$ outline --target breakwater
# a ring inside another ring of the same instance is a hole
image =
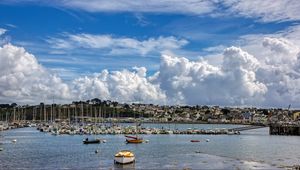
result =
[[[104,134],[102,135],[109,134],[113,135],[116,134],[145,134],[143,135],[152,134],[193,134],[216,135],[229,135],[240,134],[240,131],[235,131],[229,130],[225,128],[205,129],[188,128],[179,130],[179,129],[158,128],[150,127],[133,126],[127,125],[129,126],[121,125],[109,125],[101,124],[97,125],[93,124],[80,125],[66,124],[37,124],[37,130],[55,135],[59,135],[63,134],[70,135],[99,135]]]

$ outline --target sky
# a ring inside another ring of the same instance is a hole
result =
[[[287,107],[290,103],[293,108],[300,108],[300,0],[283,0],[279,1],[269,0],[188,0],[184,1],[174,0],[151,0],[147,1],[113,0],[109,1],[95,0],[0,0],[0,103],[37,104],[41,102],[52,103],[68,103],[75,101],[96,98],[121,102],[151,103],[163,105],[208,105],[264,107]]]

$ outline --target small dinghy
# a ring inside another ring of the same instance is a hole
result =
[[[200,142],[200,140],[192,140],[189,142]]]
[[[99,139],[89,140],[87,137],[84,141],[83,139],[83,144],[98,144],[102,141]]]
[[[115,154],[114,161],[115,163],[122,164],[127,164],[135,162],[135,156],[133,152],[128,150],[122,150]]]

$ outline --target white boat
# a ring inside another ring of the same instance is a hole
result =
[[[32,124],[29,125],[29,127],[36,127],[37,125],[32,123]]]
[[[234,131],[229,131],[228,130],[227,135],[234,135]]]
[[[128,150],[123,150],[121,151],[116,154],[115,153],[114,162],[116,163],[123,164],[127,164],[135,162],[135,157],[134,153]]]

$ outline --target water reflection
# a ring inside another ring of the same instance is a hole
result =
[[[131,163],[129,164],[114,164],[113,168],[116,170],[121,169],[135,170],[135,163]]]

